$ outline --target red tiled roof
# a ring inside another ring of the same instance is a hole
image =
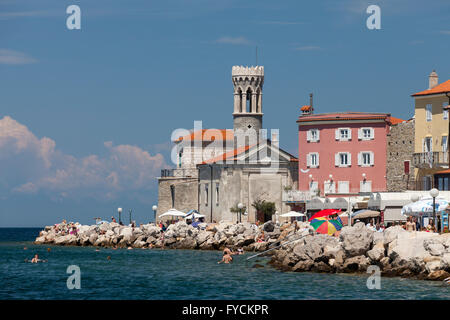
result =
[[[305,105],[301,107],[300,110],[303,111],[309,111],[311,108],[311,106],[307,105]]]
[[[404,122],[405,120],[399,118],[393,117],[389,118],[391,119],[391,124],[393,125]]]
[[[448,80],[444,82],[431,89],[425,90],[414,94],[411,96],[421,96],[435,94],[445,93],[450,92],[450,80]]]
[[[201,164],[206,164],[215,163],[219,161],[224,161],[228,159],[229,160],[233,157],[235,157],[240,154],[246,151],[252,147],[248,145],[246,146],[239,147],[233,150],[222,154],[218,156],[207,160],[202,162]]]
[[[342,112],[338,113],[325,113],[321,114],[303,115],[298,118],[297,122],[321,121],[345,120],[367,120],[380,119],[380,120],[388,118],[391,114],[381,113],[375,113],[353,112]]]
[[[231,129],[202,129],[201,135],[199,131],[195,131],[188,135],[179,138],[174,142],[179,142],[183,140],[188,141],[202,140],[203,141],[229,141],[234,140],[234,131]]]

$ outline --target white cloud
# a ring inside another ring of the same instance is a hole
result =
[[[252,42],[244,37],[229,37],[225,36],[227,37],[221,37],[214,42],[222,44],[241,45],[248,45],[252,44]]]
[[[0,49],[0,64],[17,65],[34,63],[38,61],[37,60],[24,53],[12,50],[6,49]]]
[[[53,197],[78,199],[88,197],[99,199],[111,199],[131,193],[137,197],[144,198],[156,185],[155,177],[159,176],[160,169],[168,167],[162,155],[158,154],[152,155],[139,147],[130,145],[114,145],[111,141],[103,143],[108,152],[105,156],[91,155],[79,158],[63,153],[56,149],[56,142],[46,137],[39,139],[25,126],[6,115],[0,122],[0,167],[2,171],[0,178],[0,192],[6,194],[29,193],[27,194],[44,193]]]

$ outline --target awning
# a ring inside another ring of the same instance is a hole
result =
[[[385,208],[384,215],[384,221],[402,221],[406,220],[406,217],[401,214],[401,208],[397,207],[392,207],[394,208]]]
[[[352,218],[355,219],[353,218],[361,219],[374,217],[378,217],[380,216],[380,212],[371,210],[361,210],[357,211],[352,214]]]

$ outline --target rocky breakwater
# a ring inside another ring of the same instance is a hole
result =
[[[358,223],[353,226],[343,228],[338,238],[326,235],[306,235],[299,240],[285,245],[273,251],[271,264],[283,270],[300,272],[305,271],[339,273],[364,273],[371,264],[379,267],[382,275],[389,276],[398,276],[432,280],[442,280],[450,276],[450,234],[442,234],[423,232],[409,232],[397,226],[388,228],[383,232],[374,232],[366,228],[363,223]]]
[[[148,224],[133,228],[115,223],[104,223],[100,225],[83,225],[75,224],[77,230],[76,234],[68,234],[60,230],[72,230],[67,225],[61,224],[54,226],[46,226],[36,239],[35,244],[42,244],[109,247],[157,248],[191,249],[220,250],[227,246],[231,248],[242,248],[247,251],[264,251],[272,244],[276,243],[285,238],[294,231],[293,227],[280,227],[271,222],[266,223],[258,227],[249,223],[240,223],[222,222],[215,224],[202,225],[200,229],[195,228],[182,221],[169,226],[164,233],[156,224]]]

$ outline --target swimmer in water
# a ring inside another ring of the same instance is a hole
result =
[[[111,260],[111,257],[109,256],[107,256],[107,260]]]
[[[50,252],[51,250],[51,248],[47,248],[47,251]]]
[[[30,262],[28,259],[25,259],[25,262],[37,263],[40,262],[47,262],[47,260],[45,260],[39,259],[39,258],[38,254],[35,254],[35,255]]]
[[[218,264],[222,263],[229,264],[231,262],[232,262],[233,259],[230,254],[224,254],[222,260],[218,262]]]

